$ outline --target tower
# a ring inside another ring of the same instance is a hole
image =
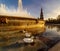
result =
[[[43,9],[41,7],[40,19],[40,20],[44,20],[43,13]]]

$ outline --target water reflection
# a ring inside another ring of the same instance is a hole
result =
[[[48,25],[47,27],[50,29],[56,28],[56,31],[59,32],[60,30],[60,25]]]
[[[48,27],[47,25],[45,30],[45,27],[39,28],[27,29],[23,29],[26,31],[31,33],[33,35],[30,35],[34,37],[34,43],[26,43],[22,40],[25,38],[25,34],[20,30],[11,31],[7,31],[3,33],[4,32],[0,32],[0,51],[48,51],[48,48],[49,50],[52,46],[53,48],[53,44],[54,45],[58,42],[60,41],[60,36],[59,38],[60,34],[60,29],[59,25],[57,26],[52,25],[48,25]]]
[[[49,25],[45,28],[48,30],[45,31],[49,33],[50,36],[51,34],[51,38],[53,36],[54,37],[60,37],[60,25]],[[47,34],[46,33],[46,35],[47,35]]]

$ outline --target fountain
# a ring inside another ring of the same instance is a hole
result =
[[[12,5],[11,8],[9,8],[4,4],[0,4],[0,15],[2,15],[13,16],[26,17],[32,17],[30,18],[34,17],[30,15],[27,11],[28,10],[24,10],[22,4],[22,0],[18,0],[18,8],[16,10]]]
[[[22,10],[23,8],[22,4],[22,0],[18,0],[18,10]]]

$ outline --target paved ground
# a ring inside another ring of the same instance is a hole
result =
[[[48,50],[51,51],[60,51],[60,42],[58,42],[55,46]]]

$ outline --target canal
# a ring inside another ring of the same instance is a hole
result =
[[[22,33],[24,32],[20,30],[16,30],[10,31],[12,30],[6,31],[5,32],[5,28],[3,31],[0,26],[0,30],[1,29],[0,32],[0,51],[51,51],[52,48],[57,44],[60,42],[60,25],[46,25],[45,27],[41,28],[27,29],[24,31],[28,31],[26,32],[31,33],[31,37],[33,37],[33,43],[24,42],[24,40],[22,39],[26,38],[25,33]],[[52,50],[53,51],[55,49]],[[59,45],[60,45],[60,44],[59,43]]]

